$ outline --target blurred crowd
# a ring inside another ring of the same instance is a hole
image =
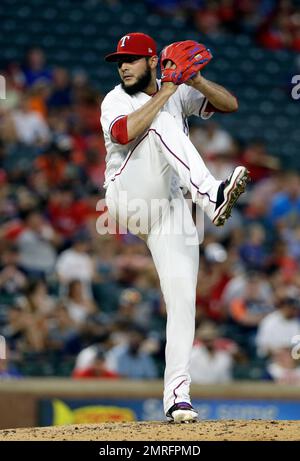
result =
[[[72,376],[76,379],[91,377],[114,379],[125,378],[152,379],[163,376],[166,312],[153,262],[143,242],[130,234],[98,235],[95,224],[101,213],[95,210],[98,200],[104,197],[105,150],[99,119],[99,111],[102,95],[96,92],[83,71],[71,73],[64,68],[49,68],[43,51],[37,47],[29,51],[24,63],[10,63],[2,72],[7,80],[7,98],[0,103],[0,333],[7,339],[7,361],[0,360],[0,378],[17,378],[21,376]],[[299,364],[291,356],[291,338],[300,333],[300,176],[294,172],[282,171],[278,159],[269,153],[260,138],[245,146],[213,121],[191,126],[191,138],[212,171],[219,178],[223,180],[236,164],[242,162],[251,170],[252,185],[227,225],[220,231],[207,222],[204,242],[200,249],[201,259],[197,292],[196,335],[191,367],[193,382],[206,383],[226,382],[234,379],[270,379],[282,382],[300,382]]]
[[[269,49],[275,50],[287,48],[296,51],[300,51],[300,3],[295,0],[146,0],[150,10],[154,10],[163,15],[177,18],[191,23],[198,31],[204,35],[217,35],[224,32],[234,33],[249,34],[257,39],[259,44]]]

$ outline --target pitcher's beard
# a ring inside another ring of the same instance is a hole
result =
[[[144,90],[146,88],[147,88],[151,81],[151,71],[150,67],[148,68],[147,68],[144,74],[140,76],[136,83],[133,84],[129,86],[126,86],[122,80],[121,85],[124,91],[129,95],[133,95]]]

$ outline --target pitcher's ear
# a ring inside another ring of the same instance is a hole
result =
[[[156,56],[151,56],[149,59],[149,63],[151,67],[151,68],[155,69],[153,68],[157,67],[159,59],[158,56],[154,55]]]

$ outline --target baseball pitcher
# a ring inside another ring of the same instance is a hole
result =
[[[105,57],[106,61],[117,63],[121,83],[106,95],[101,106],[101,121],[107,150],[105,180],[107,206],[110,214],[121,224],[144,239],[152,255],[158,274],[167,309],[166,350],[166,365],[164,379],[164,408],[167,419],[176,422],[191,422],[197,420],[197,411],[191,406],[189,363],[194,336],[195,314],[195,302],[199,252],[197,238],[193,245],[189,243],[187,237],[198,233],[183,194],[184,189],[190,192],[193,202],[200,206],[216,226],[222,226],[229,217],[233,206],[244,189],[250,175],[244,166],[237,166],[228,179],[222,182],[213,177],[188,136],[188,116],[195,115],[207,120],[215,112],[235,112],[238,106],[236,98],[223,87],[204,78],[199,71],[212,60],[212,53],[202,44],[189,40],[170,44],[162,51],[160,61],[162,75],[160,81],[156,76],[159,60],[155,41],[148,35],[141,33],[128,33],[119,40],[116,52]],[[136,209],[130,205],[138,200],[144,205],[139,208],[141,227],[136,233]],[[177,223],[184,221],[182,233],[175,231]]]

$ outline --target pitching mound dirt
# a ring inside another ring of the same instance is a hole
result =
[[[88,425],[74,425],[38,428],[10,429],[0,431],[0,441],[16,440],[29,441],[48,440],[46,441],[59,440],[113,441],[212,441],[287,441],[300,441],[300,421],[264,421],[260,420],[244,421],[231,421],[209,421],[177,425],[168,423],[156,422],[111,423]]]

